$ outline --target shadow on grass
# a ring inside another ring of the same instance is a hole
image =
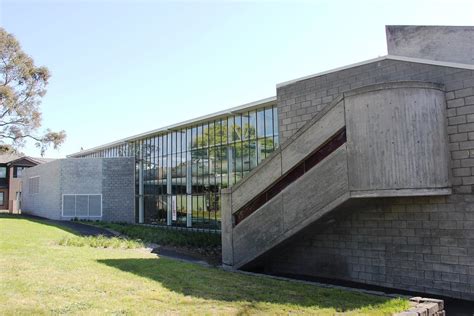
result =
[[[109,259],[97,260],[102,264],[158,282],[169,290],[186,295],[206,299],[231,302],[235,301],[248,302],[253,306],[258,303],[268,303],[300,306],[305,307],[333,308],[338,311],[345,312],[371,306],[376,309],[390,303],[390,298],[366,295],[361,293],[320,287],[298,283],[233,273],[211,268],[206,268],[191,264],[179,263],[173,260],[167,260],[152,258],[144,259],[135,258],[131,259]]]

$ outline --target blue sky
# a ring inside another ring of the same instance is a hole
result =
[[[277,83],[386,54],[384,25],[393,24],[440,25],[474,25],[474,1],[336,1],[248,1],[242,2],[208,1],[17,1],[0,0],[0,25],[16,36],[25,51],[34,58],[37,65],[47,66],[53,75],[42,103],[43,127],[55,130],[65,129],[69,137],[60,150],[48,150],[46,157],[58,157],[129,136],[274,95]],[[22,150],[29,155],[38,156],[40,152],[30,144]]]

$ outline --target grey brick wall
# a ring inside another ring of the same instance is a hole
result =
[[[320,111],[342,92],[368,85],[390,81],[416,80],[446,84],[446,91],[452,92],[473,86],[472,71],[446,67],[415,63],[392,60],[383,60],[312,78],[277,88],[277,99],[281,142],[283,142],[313,116]],[[461,103],[465,101],[455,101]]]
[[[380,200],[377,204],[353,209],[349,214],[339,214],[332,220],[314,224],[270,256],[268,270],[278,273],[300,274],[341,279],[358,282],[467,299],[474,299],[474,214],[470,205],[471,198],[464,199],[460,196],[431,198],[403,198]]]
[[[135,198],[135,165],[134,158],[100,158],[62,159],[27,169],[23,175],[22,212],[53,219],[62,219],[69,220],[71,217],[62,217],[62,194],[102,194],[102,218],[97,218],[105,221],[134,222],[135,216],[134,202]],[[31,195],[28,190],[28,178],[34,176],[40,176],[40,193]]]
[[[102,180],[103,176],[102,171],[103,159],[92,158],[94,159],[61,159],[61,194],[101,194],[102,188]]]
[[[104,160],[102,170],[103,175],[102,180],[103,208],[103,220],[111,222],[135,222],[135,162],[133,158],[111,158]]]
[[[46,164],[42,164],[24,170],[21,181],[22,181],[21,209],[23,213],[54,219],[61,219],[61,196],[60,192],[61,164],[60,159]],[[30,192],[29,185],[29,178],[39,176],[39,193],[33,194]]]
[[[430,197],[384,199],[376,200],[376,204],[356,207],[339,214],[332,220],[314,224],[268,255],[265,262],[266,268],[273,272],[328,277],[474,300],[474,197],[473,193],[474,175],[474,71],[391,60],[385,60],[302,81],[279,88],[277,92],[281,136],[283,141],[288,138],[312,116],[318,112],[341,92],[369,84],[402,80],[417,80],[444,84],[446,91],[449,141],[451,158],[451,178],[454,194],[446,197]]]

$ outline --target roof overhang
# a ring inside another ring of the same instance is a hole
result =
[[[39,161],[38,161],[31,157],[25,156],[18,158],[14,160],[8,162],[7,164],[8,166],[15,165],[19,162],[23,160],[25,160],[31,163],[32,164],[37,165],[43,163]]]

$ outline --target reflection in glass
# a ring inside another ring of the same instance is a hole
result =
[[[220,229],[220,190],[236,183],[272,153],[278,146],[278,119],[276,106],[267,107],[227,116],[177,130],[166,132],[97,151],[85,156],[90,157],[103,157],[134,156],[137,162],[143,158],[144,164],[144,203],[146,223],[208,229]],[[136,194],[138,194],[138,171],[136,175]]]

